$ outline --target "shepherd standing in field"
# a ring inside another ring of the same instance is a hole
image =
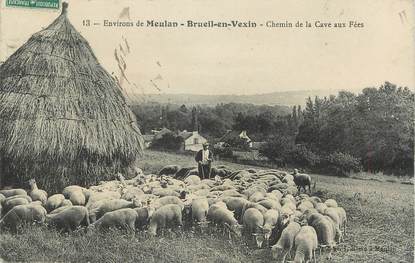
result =
[[[198,164],[198,170],[199,176],[203,179],[210,178],[211,166],[211,164],[213,160],[213,154],[209,149],[209,145],[207,142],[203,144],[203,149],[197,152],[196,157],[195,155],[195,160]]]

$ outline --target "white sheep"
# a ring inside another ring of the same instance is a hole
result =
[[[226,203],[228,209],[234,212],[235,218],[240,222],[241,222],[243,213],[244,207],[246,207],[250,202],[244,198],[240,197],[232,197],[228,199],[227,199],[225,203]]]
[[[244,226],[239,225],[237,220],[235,218],[233,212],[227,209],[226,204],[219,202],[209,207],[207,218],[218,225],[223,226],[229,229],[230,230],[229,235],[230,237],[230,233],[234,233],[237,237],[241,237],[241,230]]]
[[[52,211],[61,206],[62,202],[65,200],[65,196],[61,194],[55,194],[51,196],[47,199],[45,206],[45,207],[48,212]]]
[[[0,206],[6,198],[3,194],[0,194]]]
[[[342,240],[341,226],[340,217],[336,208],[332,207],[328,207],[324,212],[324,216],[325,215],[331,218],[335,225],[336,231],[336,233],[335,238],[336,242],[340,242],[340,240]]]
[[[26,199],[29,203],[33,201],[31,197],[27,195],[14,195],[9,197],[8,196],[5,200],[4,198],[3,204],[4,204],[9,201],[15,199]]]
[[[243,216],[243,224],[245,228],[245,229],[249,234],[253,235],[258,248],[261,248],[263,243],[264,239],[263,235],[259,235],[262,230],[264,223],[264,217],[262,213],[258,210],[255,208],[250,208],[245,211],[245,212]]]
[[[90,223],[89,218],[89,214],[87,208],[83,206],[69,206],[71,207],[66,207],[60,211],[52,214],[52,213],[48,214],[46,220],[47,224],[55,227],[63,231],[75,231],[78,227],[83,226],[87,227]]]
[[[268,209],[280,209],[281,207],[280,203],[278,202],[280,201],[278,201],[270,198],[266,198],[266,199],[260,201],[257,203],[263,206]]]
[[[130,208],[124,208],[114,211],[105,213],[101,218],[90,225],[89,228],[92,229],[94,228],[100,230],[112,228],[118,228],[125,229],[129,231],[134,231],[136,222],[138,215],[134,209]]]
[[[328,199],[323,203],[326,204],[327,207],[338,207],[338,205],[336,201],[337,200],[332,199]]]
[[[248,199],[249,201],[254,202],[258,202],[265,199],[266,194],[262,192],[254,192],[256,193],[251,194]]]
[[[322,215],[318,213],[312,213],[308,218],[307,223],[308,221],[308,225],[313,226],[316,231],[318,239],[318,241],[321,247],[328,247],[330,251],[329,256],[329,258],[331,258],[331,254],[333,250],[333,249],[336,245],[335,239],[336,233],[336,228],[335,224],[331,218],[327,216]]]
[[[38,222],[36,223],[41,223],[45,222],[46,215],[47,213],[45,209],[40,205],[28,204],[23,205],[18,205],[14,207],[4,215],[4,217],[0,221],[0,227],[4,226],[9,227],[16,232],[18,226],[22,224],[29,223]]]
[[[324,203],[317,203],[315,207],[319,213],[323,214],[326,209],[328,208],[326,204]]]
[[[43,205],[45,205],[47,201],[48,196],[47,192],[38,188],[37,184],[35,179],[30,179],[28,182],[30,186],[31,190],[29,191],[29,195],[32,199],[33,201],[37,201],[37,200],[41,201]]]
[[[310,208],[314,208],[314,204],[310,201],[306,200],[302,200],[297,206],[297,210],[304,212],[305,211]]]
[[[100,218],[106,213],[125,208],[132,208],[141,207],[141,201],[137,199],[133,199],[133,201],[129,201],[122,199],[112,199],[108,200],[101,200],[101,201],[98,207],[90,211],[89,215],[91,220],[89,221],[94,222]]]
[[[287,197],[291,195],[286,195],[288,196],[283,197],[280,202],[281,205],[283,206],[289,204],[291,207],[292,205],[295,210],[296,207],[296,201],[291,199],[292,198]]]
[[[3,204],[3,213],[7,213],[9,211],[14,207],[18,206],[19,205],[26,205],[30,203],[31,203],[31,198],[27,196],[29,198],[19,197],[16,196],[16,197],[13,196],[6,199]]]
[[[264,196],[267,192],[266,189],[262,188],[264,187],[254,186],[252,186],[248,188],[241,193],[245,195],[249,198],[252,195],[258,192],[260,192],[264,194]]]
[[[69,199],[69,198],[71,194],[71,193],[75,192],[80,191],[82,192],[86,190],[86,189],[80,186],[76,185],[71,185],[66,187],[65,187],[62,192],[62,193],[65,197],[65,198]]]
[[[179,197],[180,195],[181,194],[172,189],[166,188],[153,188],[151,191],[151,193],[157,196],[161,197],[172,196]]]
[[[70,207],[74,205],[69,205],[71,206],[62,206],[55,209],[50,212],[49,211],[49,215],[57,214]]]
[[[298,233],[295,238],[295,250],[294,263],[305,263],[311,261],[312,259],[316,260],[315,250],[317,249],[318,243],[317,234],[314,228],[310,226],[303,226]]]
[[[96,204],[98,201],[115,199],[119,199],[121,198],[121,194],[118,192],[110,191],[107,191],[103,192],[92,192],[86,205],[85,205],[89,210],[93,209],[93,207],[96,207]]]
[[[175,204],[179,205],[182,209],[183,211],[184,205],[184,204],[182,200],[175,196],[167,196],[156,199],[155,199],[151,202],[150,206],[154,207],[156,210],[165,205],[170,204]]]
[[[339,216],[340,222],[339,220],[339,225],[343,230],[343,232],[342,237],[346,235],[347,216],[346,212],[343,207],[337,207],[335,208]]]
[[[155,210],[153,207],[147,206],[146,207],[134,208],[137,214],[137,218],[135,222],[135,225],[136,229],[140,229],[141,230],[146,226],[148,225],[152,216],[155,211]]]
[[[275,245],[271,247],[272,256],[273,258],[278,260],[281,262],[285,262],[286,257],[290,252],[294,245],[294,241],[296,236],[300,230],[302,228],[301,227],[298,223],[294,222],[290,222],[284,229],[282,232],[280,237],[278,241]]]
[[[206,222],[208,210],[209,208],[208,200],[205,198],[198,198],[192,200],[191,208],[192,220],[198,222],[199,224],[202,223]]]
[[[141,189],[137,187],[128,186],[122,189],[121,198],[122,199],[129,201],[133,200],[134,199],[140,199],[144,194],[144,193]]]
[[[2,194],[5,198],[10,197],[16,195],[27,195],[27,192],[23,189],[3,189],[5,190],[0,190],[0,194]]]
[[[274,209],[269,209],[264,215],[264,223],[263,228],[264,238],[267,243],[269,243],[269,240],[274,229],[277,229],[275,228],[279,227],[280,219],[280,214],[278,210]]]
[[[261,212],[263,214],[265,214],[267,212],[267,208],[266,208],[263,206],[261,204],[248,201],[244,206],[242,212],[242,217],[243,215],[247,209],[251,208],[255,208]]]
[[[245,197],[245,196],[237,191],[238,190],[232,189],[227,190],[223,191],[221,196],[237,197]]]
[[[190,175],[184,179],[184,182],[188,185],[197,185],[201,183],[201,180],[199,176],[195,175]]]
[[[322,201],[319,197],[315,196],[312,196],[307,199],[314,204],[315,207],[317,205],[315,204],[322,203]]]
[[[283,194],[278,190],[275,190],[271,191],[272,192],[266,194],[266,197],[274,199],[279,202],[280,202],[282,197],[283,197]]]
[[[148,230],[150,235],[154,236],[157,235],[157,231],[160,229],[164,229],[168,226],[182,226],[182,207],[176,204],[168,204],[161,207],[153,213],[152,217],[151,217],[149,226]]]

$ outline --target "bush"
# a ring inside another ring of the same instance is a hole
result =
[[[214,146],[212,150],[212,151],[215,157],[216,156],[227,158],[232,158],[233,156],[233,152],[231,148],[230,147]]]
[[[249,143],[246,139],[237,137],[233,138],[231,138],[225,141],[225,144],[230,146],[232,148],[236,150],[240,150],[245,151],[250,149],[250,147]]]
[[[359,159],[349,154],[340,152],[336,152],[331,154],[327,157],[325,159],[324,165],[324,169],[328,172],[335,174],[333,175],[344,176],[349,176],[351,171],[352,172],[356,172],[361,170],[361,164]]]
[[[152,149],[167,150],[171,150],[175,151],[180,150],[183,144],[183,138],[176,135],[172,133],[165,133],[161,138],[157,139],[152,142],[151,147]]]
[[[273,162],[281,164],[282,166],[286,163],[290,161],[289,159],[291,158],[290,154],[293,150],[295,146],[292,138],[285,136],[276,136],[260,147],[259,151],[260,155],[266,157]]]
[[[306,167],[313,168],[319,165],[320,163],[320,156],[309,149],[306,146],[302,145],[296,145],[293,150],[289,153],[290,157],[290,163],[303,167]]]

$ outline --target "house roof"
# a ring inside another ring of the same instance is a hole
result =
[[[181,132],[177,135],[185,140],[192,136],[193,134],[193,132],[183,131]]]
[[[206,138],[196,131],[192,132],[187,131],[183,131],[178,134],[179,137],[183,138],[183,140],[185,140],[189,138],[194,135],[197,135],[199,137],[206,139]]]
[[[163,135],[169,133],[173,133],[170,129],[166,128],[162,128],[161,130],[156,132],[154,135],[154,139],[158,139],[162,138]]]

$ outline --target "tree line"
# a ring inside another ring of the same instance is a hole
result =
[[[251,137],[255,139],[263,139],[267,136],[271,136],[273,132],[278,132],[277,128],[267,129],[270,127],[279,127],[278,122],[286,122],[290,115],[291,108],[284,106],[278,106],[258,105],[242,103],[220,103],[214,107],[203,105],[197,105],[191,106],[171,104],[162,104],[155,102],[149,102],[130,106],[135,114],[142,133],[149,134],[151,130],[158,129],[165,127],[175,132],[184,130],[191,131],[198,131],[213,142],[224,135],[229,130],[247,130]]]
[[[214,107],[199,105],[192,106],[152,103],[131,106],[144,133],[148,133],[153,129],[165,127],[173,131],[184,130],[197,130],[214,143],[229,130],[246,130],[249,137],[254,141],[265,142],[259,152],[270,160],[281,165],[295,165],[340,175],[346,175],[351,171],[363,170],[373,172],[380,171],[397,175],[414,174],[414,92],[405,87],[398,87],[391,83],[387,82],[379,87],[365,88],[359,94],[343,91],[333,96],[321,98],[307,98],[304,109],[300,106],[289,107],[232,103],[219,104]]]

